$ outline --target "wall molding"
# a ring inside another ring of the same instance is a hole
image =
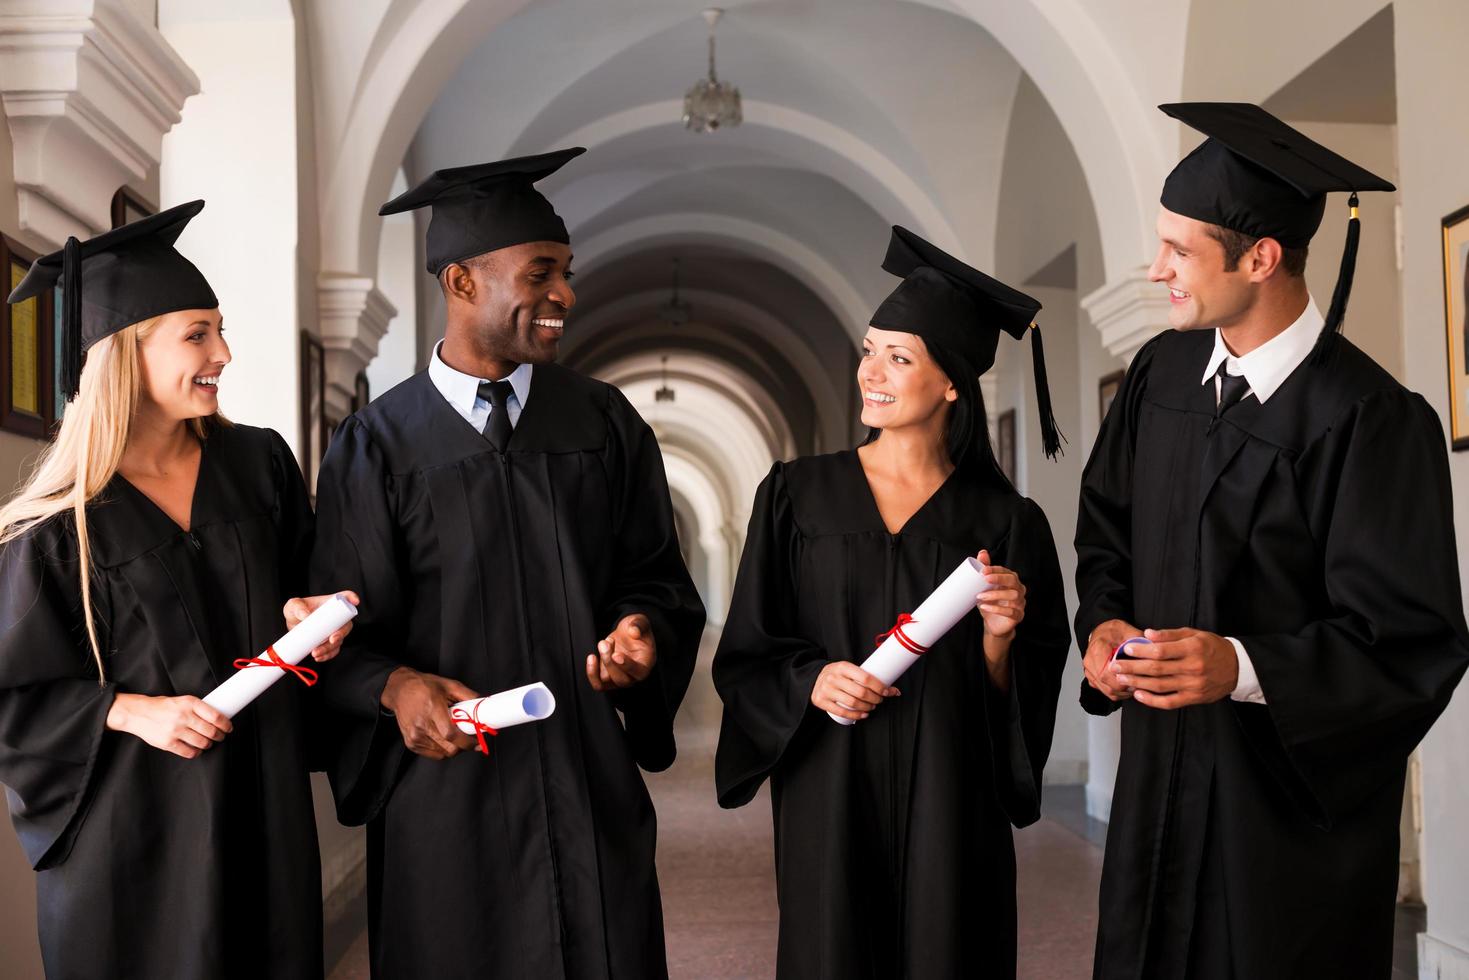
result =
[[[1143,344],[1162,331],[1171,328],[1168,317],[1170,306],[1168,291],[1163,285],[1149,281],[1146,266],[1138,266],[1124,277],[1108,282],[1080,300],[1080,305],[1100,334],[1103,345],[1111,354],[1129,363]]]
[[[397,310],[370,277],[323,273],[318,279],[317,288],[320,339],[325,350],[326,364],[326,412],[331,423],[335,424],[350,414],[357,376],[377,354],[379,344]]]
[[[89,236],[110,228],[110,200],[121,185],[145,180],[160,161],[163,135],[179,122],[184,101],[201,89],[198,78],[153,24],[142,21],[120,0],[50,0],[6,5],[17,12],[0,13],[0,95],[14,145],[13,160],[21,231],[37,245],[56,248],[70,235]]]

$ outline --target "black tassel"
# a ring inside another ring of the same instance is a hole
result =
[[[1331,349],[1335,347],[1336,337],[1342,332],[1344,319],[1353,284],[1360,237],[1360,220],[1358,216],[1358,195],[1353,191],[1348,202],[1350,211],[1346,239],[1337,281],[1321,333],[1312,354],[1313,363],[1320,364]]]
[[[70,236],[64,245],[62,272],[62,301],[63,307],[60,376],[61,393],[64,401],[69,402],[75,397],[79,389],[82,356],[81,347],[81,252],[79,240]]]
[[[1038,326],[1032,324],[1030,328],[1033,358],[1034,376],[1044,452],[1047,457],[1053,459],[1062,452],[1061,445],[1064,439],[1057,426],[1053,414],[1041,334]]]

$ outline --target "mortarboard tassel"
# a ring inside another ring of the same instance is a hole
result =
[[[1353,192],[1349,198],[1349,217],[1346,239],[1337,281],[1321,333],[1312,354],[1312,362],[1320,364],[1329,349],[1334,346],[1334,338],[1342,332],[1342,326],[1353,283],[1360,238],[1360,223],[1357,193]]]
[[[1047,457],[1053,459],[1062,452],[1061,447],[1064,437],[1059,431],[1053,414],[1041,335],[1038,325],[1032,322],[1030,331],[1033,359],[1034,376],[1044,452]]]
[[[81,369],[81,247],[77,238],[69,237],[64,245],[62,271],[62,301],[63,307],[60,375],[59,379],[63,401],[70,402],[78,392]]]

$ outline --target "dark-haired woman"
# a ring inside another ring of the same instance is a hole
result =
[[[903,228],[895,228],[884,269],[904,279],[871,319],[857,376],[869,438],[859,449],[776,464],[758,491],[730,611],[712,670],[725,707],[716,767],[720,804],[732,808],[749,802],[767,777],[771,783],[780,920],[777,974],[783,978],[900,978],[1013,977],[1016,957],[1015,860],[1010,828],[1037,820],[1042,770],[1050,747],[1060,680],[1070,642],[1057,555],[1045,516],[1004,479],[989,445],[977,377],[992,365],[1000,331],[1023,336],[1040,304],[959,262]],[[977,554],[988,583],[972,611],[891,688],[859,667],[880,635],[925,599],[961,561]],[[1045,447],[1054,454],[1057,439],[1038,362]],[[827,712],[855,722],[835,724]]]

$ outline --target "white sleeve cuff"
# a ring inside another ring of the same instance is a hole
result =
[[[1242,643],[1233,637],[1225,637],[1235,650],[1238,664],[1238,677],[1236,686],[1230,696],[1231,700],[1261,704],[1266,703],[1255,669]]]

